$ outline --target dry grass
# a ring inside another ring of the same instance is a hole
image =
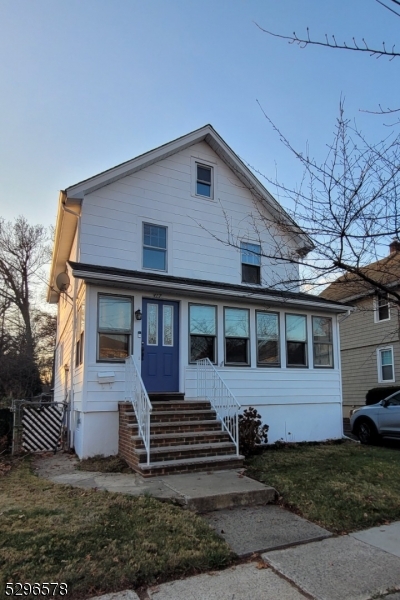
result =
[[[227,545],[198,517],[175,506],[147,497],[138,498],[92,490],[85,490],[53,484],[32,474],[29,459],[17,464],[0,479],[0,589],[4,590],[5,582],[32,582],[60,581],[68,583],[68,598],[72,600],[102,593],[121,590],[215,568],[226,567],[233,559]]]
[[[87,471],[95,471],[105,473],[133,473],[133,471],[121,457],[117,456],[112,456],[106,457],[97,455],[93,457],[81,460],[77,466],[78,470]]]
[[[369,447],[347,442],[338,444],[300,445],[285,446],[277,449],[272,448],[248,461],[248,474],[276,488],[281,496],[281,504],[335,533],[343,533],[379,525],[386,522],[400,519],[400,447]]]

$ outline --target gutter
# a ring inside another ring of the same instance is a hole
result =
[[[268,302],[272,304],[285,304],[304,307],[316,308],[323,311],[342,313],[346,311],[350,313],[352,307],[346,306],[340,307],[336,304],[329,304],[325,302],[322,304],[317,301],[309,301],[301,299],[295,299],[258,294],[251,292],[240,292],[236,290],[230,290],[219,288],[211,288],[204,286],[185,284],[177,282],[161,281],[138,278],[133,278],[128,276],[97,272],[90,272],[78,269],[72,269],[73,276],[85,280],[100,283],[106,281],[122,284],[129,284],[143,289],[144,287],[162,289],[165,293],[169,293],[177,291],[187,292],[189,294],[200,294],[204,296],[219,296],[226,297],[241,298],[258,302]]]
[[[47,294],[47,302],[51,303],[50,302],[50,298],[51,294],[54,290],[52,284],[55,278],[55,272],[60,242],[63,220],[63,212],[61,208],[65,203],[67,196],[65,191],[60,191],[59,198],[59,205],[57,217],[52,258],[51,268],[50,272],[48,289]]]
[[[339,325],[343,322],[349,317],[352,312],[354,312],[355,308],[354,307],[352,308],[347,310],[346,314],[341,318],[338,318]]]

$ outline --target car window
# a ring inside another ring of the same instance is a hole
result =
[[[388,400],[388,404],[391,405],[400,405],[400,392],[394,395],[389,399]]]

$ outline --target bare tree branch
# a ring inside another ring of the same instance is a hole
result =
[[[307,37],[298,37],[295,31],[292,35],[285,35],[272,32],[263,28],[257,23],[254,24],[263,32],[271,36],[286,40],[291,44],[296,44],[301,48],[305,48],[310,45],[319,46],[335,49],[349,50],[366,53],[377,58],[381,58],[383,56],[388,57],[390,61],[400,56],[400,52],[394,50],[395,46],[394,44],[391,48],[386,48],[385,42],[382,43],[382,48],[380,49],[369,46],[363,37],[362,40],[362,45],[359,45],[354,36],[350,44],[345,42],[341,44],[337,42],[334,34],[329,37],[325,33],[325,40],[323,41],[314,40],[310,38],[309,28],[307,26]]]

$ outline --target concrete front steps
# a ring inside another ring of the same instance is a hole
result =
[[[124,458],[131,468],[145,477],[178,473],[232,469],[242,468],[244,458],[236,455],[236,449],[228,434],[221,429],[221,423],[216,419],[216,415],[209,402],[201,400],[185,401],[182,394],[157,395],[149,395],[153,408],[151,416],[150,464],[147,466],[147,453],[139,433],[135,414],[131,402],[119,402],[119,455]]]

